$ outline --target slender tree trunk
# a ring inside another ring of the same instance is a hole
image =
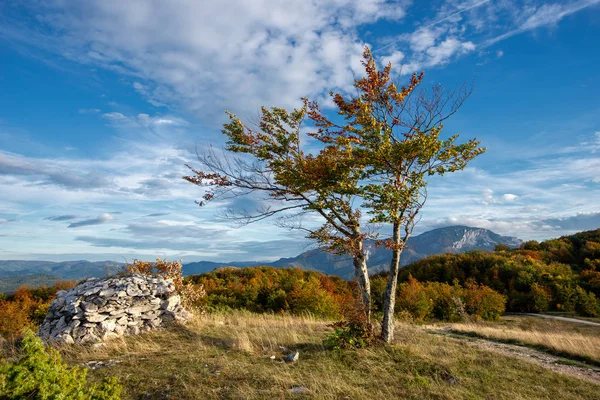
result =
[[[363,249],[363,243],[361,239],[358,245],[359,247],[358,252],[354,255],[353,262],[355,270],[355,275],[357,279],[359,292],[361,296],[362,304],[366,317],[367,322],[370,323],[371,313],[371,290],[366,259]]]
[[[400,225],[394,222],[393,229],[393,239],[394,245],[388,280],[387,282],[384,300],[383,318],[381,328],[381,337],[384,342],[389,343],[393,340],[394,330],[394,317],[396,294],[397,282],[400,263],[400,257],[402,252],[402,248],[399,245],[401,241],[400,234]]]

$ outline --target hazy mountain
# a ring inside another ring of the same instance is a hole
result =
[[[184,264],[182,269],[185,276],[191,275],[198,274],[211,271],[215,269],[227,266],[239,267],[254,266],[259,266],[272,265],[268,262],[219,262],[201,261],[196,262],[192,262]]]
[[[437,229],[412,237],[402,255],[401,264],[405,265],[430,255],[450,252],[457,253],[472,250],[491,250],[498,244],[506,244],[512,247],[519,247],[521,239],[499,235],[486,229],[456,226]],[[100,277],[117,271],[125,264],[112,261],[90,262],[85,260],[61,262],[8,260],[0,262],[0,278],[29,276],[32,283],[39,285],[44,283],[39,276],[52,275],[52,281],[57,278],[68,279],[81,279],[87,277]],[[311,250],[291,258],[283,258],[273,262],[215,262],[203,261],[187,263],[182,267],[184,275],[200,274],[225,266],[240,267],[262,265],[278,267],[296,267],[315,270],[350,279],[354,275],[351,258],[347,256],[337,256],[318,250]],[[374,241],[370,240],[364,244],[369,257],[368,263],[372,274],[387,269],[391,260],[391,252],[383,247],[377,248]],[[46,284],[53,283],[50,278]],[[27,279],[22,281],[27,285]]]
[[[14,276],[0,278],[0,293],[8,294],[13,293],[17,289],[22,286],[38,287],[44,285],[48,286],[53,284],[61,280],[61,278],[52,275],[44,274],[34,274],[36,275]]]
[[[107,275],[107,273],[115,273],[125,264],[112,261],[102,261],[92,262],[83,260],[59,262],[41,261],[1,260],[0,261],[0,278],[29,275],[38,275],[43,274],[57,276],[63,279],[80,279],[88,277],[99,277]]]
[[[430,255],[445,253],[458,253],[473,250],[493,250],[497,244],[505,244],[511,247],[517,247],[521,244],[521,240],[515,237],[502,236],[486,229],[461,226],[452,226],[432,230],[410,238],[408,242],[408,246],[403,252],[401,260],[403,266]],[[269,264],[278,267],[297,267],[318,270],[327,274],[334,274],[348,279],[354,277],[354,272],[351,258],[347,256],[337,256],[318,250],[311,250],[292,258],[284,258]],[[374,241],[370,240],[365,243],[365,248],[369,256],[368,262],[370,273],[373,274],[387,269],[391,260],[391,251],[381,247],[377,248]]]

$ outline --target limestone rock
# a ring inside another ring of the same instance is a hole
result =
[[[39,329],[38,334],[44,341],[62,342],[67,344],[92,342],[93,343],[126,334],[137,334],[142,331],[159,328],[174,322],[185,322],[191,317],[190,313],[182,307],[180,296],[176,294],[173,281],[137,274],[127,276],[102,279],[94,278],[88,279],[69,291],[59,291],[56,298],[49,308],[49,312]]]

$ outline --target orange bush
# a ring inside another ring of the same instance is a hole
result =
[[[0,336],[9,339],[13,339],[19,336],[26,328],[33,329],[42,322],[46,315],[48,308],[58,291],[70,288],[74,286],[76,282],[70,281],[61,281],[50,287],[44,286],[37,288],[31,288],[24,286],[19,288],[11,295],[0,301]]]
[[[152,263],[139,260],[134,260],[132,264],[126,264],[126,273],[136,273],[151,276],[158,276],[163,278],[172,280],[178,293],[181,295],[182,303],[186,308],[192,308],[201,309],[203,305],[202,300],[205,296],[205,292],[202,285],[193,285],[188,282],[184,282],[182,271],[182,264],[178,261],[170,262],[157,258],[156,262]]]

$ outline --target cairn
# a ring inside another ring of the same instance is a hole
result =
[[[174,322],[186,322],[192,314],[185,310],[171,280],[138,274],[128,276],[107,278],[106,279],[90,278],[68,291],[58,291],[57,297],[49,307],[49,311],[38,331],[38,337],[47,342],[80,343],[100,342],[113,337],[138,334],[143,331],[160,328]]]

